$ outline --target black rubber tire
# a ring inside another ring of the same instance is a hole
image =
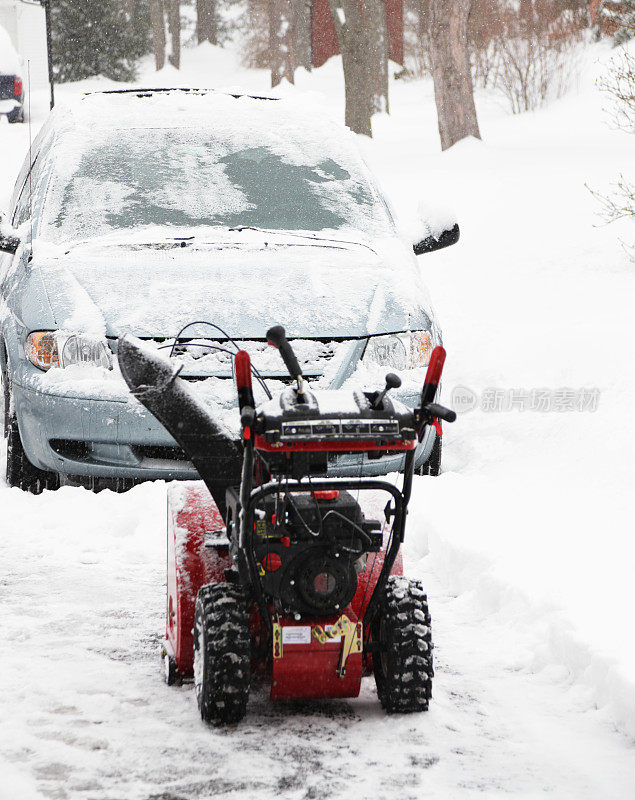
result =
[[[430,456],[427,461],[416,470],[416,474],[426,476],[437,476],[441,473],[442,450],[442,438],[437,433]]]
[[[59,474],[42,470],[36,467],[28,460],[22,444],[16,417],[13,415],[9,417],[8,426],[6,461],[6,479],[9,487],[16,487],[33,494],[40,494],[44,489],[54,490],[59,488]]]
[[[391,575],[388,580],[383,600],[372,626],[372,638],[378,649],[373,651],[373,665],[378,697],[384,709],[389,713],[408,713],[426,711],[432,695],[433,663],[433,645],[431,635],[431,622],[426,596],[421,582]]]
[[[10,411],[10,397],[7,373],[6,352],[3,345],[0,343],[0,412],[2,416],[2,429],[4,438],[7,438],[9,425]]]
[[[182,683],[178,672],[176,662],[174,658],[168,654],[164,652],[162,656],[164,671],[164,680],[168,686],[176,685]]]
[[[25,119],[24,111],[23,107],[20,107],[11,112],[7,116],[8,121],[10,124],[19,123],[23,123]]]
[[[204,585],[198,592],[193,633],[194,645],[194,680],[196,696],[201,718],[206,722],[218,725],[236,723],[245,717],[250,685],[250,666],[251,646],[247,605],[242,586],[224,583]]]

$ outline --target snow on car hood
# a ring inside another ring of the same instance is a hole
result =
[[[283,324],[291,337],[352,337],[429,327],[430,306],[413,257],[397,237],[369,244],[242,230],[217,236],[215,241],[203,242],[173,238],[149,244],[133,237],[125,241],[99,241],[77,244],[66,252],[34,252],[58,327],[116,336],[129,332],[142,337],[175,336],[184,325],[195,320],[208,320],[225,329],[231,336],[261,338],[271,323]]]

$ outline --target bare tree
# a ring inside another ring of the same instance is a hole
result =
[[[214,45],[218,43],[217,30],[217,17],[216,0],[196,0],[197,21],[196,26],[197,39],[199,43],[207,41]]]
[[[176,69],[180,69],[181,45],[181,41],[180,0],[165,0],[167,11],[168,28],[171,42],[171,52],[169,56],[169,61]]]
[[[272,87],[277,86],[285,77],[290,83],[294,83],[295,64],[294,43],[294,0],[269,0],[269,56],[271,71],[271,81]]]
[[[370,88],[373,98],[373,107],[375,111],[383,112],[389,112],[389,46],[385,0],[367,0],[365,14],[369,50],[368,54],[369,60],[368,70],[371,83]]]
[[[337,33],[342,58],[345,84],[345,124],[356,133],[372,136],[373,95],[369,78],[369,64],[367,31],[361,7],[357,0],[329,0],[332,16]]]
[[[296,67],[302,66],[309,71],[312,69],[312,29],[311,12],[312,4],[311,0],[293,0],[294,26],[294,45],[295,63]]]
[[[472,0],[430,0],[430,35],[431,59],[441,145],[443,151],[468,135],[481,138],[475,108],[467,39],[467,24]]]
[[[163,0],[150,0],[150,6],[155,62],[156,71],[163,69],[165,63],[166,38],[164,15]]]

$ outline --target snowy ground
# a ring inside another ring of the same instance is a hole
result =
[[[438,671],[430,713],[414,717],[385,717],[380,710],[370,681],[357,702],[272,706],[257,693],[244,726],[222,733],[199,724],[192,689],[164,686],[156,653],[163,629],[165,485],[143,485],[122,496],[67,488],[38,497],[0,487],[0,590],[5,646],[0,661],[2,712],[0,716],[0,798],[162,799],[223,797],[460,798],[482,797],[630,799],[635,785],[635,649],[631,616],[635,600],[635,555],[631,464],[635,433],[630,403],[633,392],[633,268],[616,238],[633,239],[628,227],[597,228],[596,203],[583,184],[601,188],[633,166],[632,139],[607,128],[592,79],[601,66],[590,61],[580,72],[580,88],[542,112],[510,118],[491,96],[478,98],[483,142],[466,141],[440,156],[431,84],[394,84],[391,117],[376,120],[376,138],[366,152],[397,207],[407,210],[442,193],[455,202],[463,230],[458,246],[420,260],[443,325],[447,350],[446,401],[458,385],[481,396],[490,389],[501,390],[493,405],[512,391],[542,390],[561,411],[471,410],[445,431],[445,473],[439,478],[417,478],[406,548],[406,571],[427,581],[433,617]],[[267,87],[267,75],[236,69],[232,55],[203,48],[187,53],[182,76],[169,71],[152,82]],[[4,206],[29,140],[26,126],[0,125],[0,206]],[[323,106],[340,116],[339,66],[334,60],[313,76],[299,76],[300,89],[324,92]],[[557,390],[599,389],[597,411],[567,411],[568,396]],[[45,118],[45,96],[33,97],[34,128]],[[61,89],[60,94],[108,85],[95,81]]]

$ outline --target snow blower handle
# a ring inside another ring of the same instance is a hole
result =
[[[286,333],[283,326],[278,325],[270,328],[266,334],[268,343],[276,347],[279,351],[285,365],[290,375],[297,381],[298,391],[298,398],[302,403],[303,399],[303,379],[302,372],[294,352],[286,337]]]
[[[245,407],[255,408],[255,403],[252,386],[251,367],[250,357],[246,350],[239,350],[235,355],[235,375],[239,406],[241,413]]]
[[[446,350],[441,346],[436,346],[433,350],[431,355],[421,396],[421,408],[433,403],[440,381],[446,356]]]
[[[426,426],[433,424],[438,425],[435,421],[440,419],[451,423],[456,420],[456,413],[434,402],[440,381],[446,356],[446,350],[441,346],[436,346],[432,352],[421,396],[421,402],[419,428],[419,438],[421,442]],[[440,428],[438,430],[440,436]]]
[[[425,406],[425,411],[433,418],[437,418],[445,421],[451,423],[455,421],[457,417],[456,412],[441,405],[434,403],[430,403]]]

